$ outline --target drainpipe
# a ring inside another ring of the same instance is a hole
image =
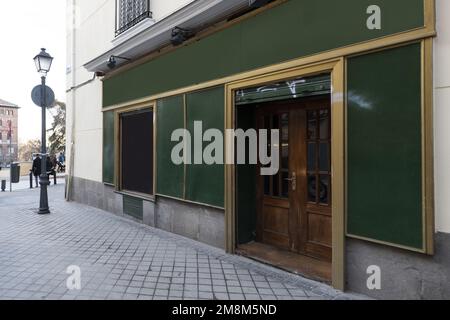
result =
[[[76,124],[76,95],[77,91],[73,89],[72,94],[72,104],[71,135],[70,140],[69,151],[70,157],[68,169],[69,172],[67,177],[66,192],[65,197],[67,201],[73,201],[73,187],[74,167],[76,132],[75,134]],[[76,87],[76,38],[77,34],[76,31],[76,0],[72,0],[72,59],[71,63],[72,71],[72,87]]]

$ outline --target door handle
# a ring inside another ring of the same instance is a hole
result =
[[[288,178],[284,180],[291,182],[292,186],[292,191],[296,191],[297,181],[297,177],[295,172],[292,173],[292,178]]]

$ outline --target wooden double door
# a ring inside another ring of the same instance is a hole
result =
[[[286,102],[279,102],[269,103],[259,107],[256,114],[258,129],[279,130],[280,140],[275,147],[276,152],[279,152],[280,168],[277,174],[272,176],[264,176],[260,175],[261,170],[257,170],[257,242],[284,250],[331,262],[332,254],[332,235],[331,152],[331,119],[330,98],[328,96],[319,98],[311,98]],[[272,145],[269,137],[267,149],[271,150]]]

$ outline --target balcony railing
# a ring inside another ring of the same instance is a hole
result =
[[[116,29],[115,33],[117,37],[118,36],[136,25],[144,20],[152,17],[152,13],[150,10],[150,0],[116,0]]]

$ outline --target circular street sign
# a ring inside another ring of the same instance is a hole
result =
[[[37,85],[32,91],[32,92],[31,96],[32,100],[37,106],[42,107],[42,85]],[[55,101],[55,95],[53,91],[50,87],[46,86],[45,87],[45,107],[49,107],[53,105]]]

